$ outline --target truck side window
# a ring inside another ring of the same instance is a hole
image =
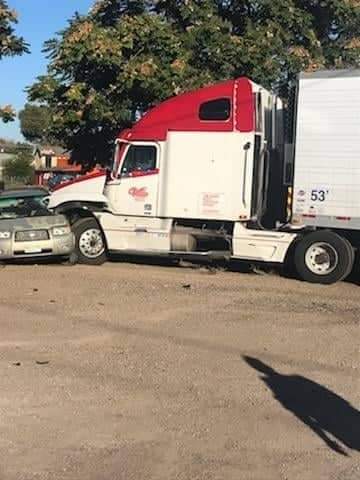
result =
[[[256,109],[256,132],[263,132],[263,114],[262,101],[262,97],[261,92],[257,92],[255,95]]]
[[[156,146],[141,146],[131,145],[128,150],[121,169],[121,176],[124,177],[135,175],[142,172],[150,172],[156,170]]]
[[[207,121],[225,121],[230,118],[231,108],[231,103],[229,98],[221,98],[213,100],[200,104],[199,115],[200,120]]]

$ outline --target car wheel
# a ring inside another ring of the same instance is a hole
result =
[[[103,233],[97,221],[93,218],[86,218],[77,221],[72,227],[75,238],[75,252],[79,263],[91,265],[101,265],[107,260],[106,243]]]
[[[294,258],[296,269],[300,277],[307,282],[325,284],[331,284],[342,280],[348,276],[353,268],[355,255],[354,250],[349,241],[333,232],[324,230],[314,232],[303,237],[296,246]]]

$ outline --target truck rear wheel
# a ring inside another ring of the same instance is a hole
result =
[[[331,284],[342,280],[350,274],[354,264],[355,255],[354,250],[349,241],[333,232],[324,230],[311,233],[305,236],[297,245],[294,258],[296,269],[300,277],[307,282],[325,284]]]
[[[78,221],[72,226],[75,237],[75,251],[79,263],[91,265],[101,265],[107,260],[106,245],[104,236],[97,222],[94,218],[85,218]]]

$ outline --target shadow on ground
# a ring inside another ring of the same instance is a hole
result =
[[[278,274],[282,271],[274,265],[269,266],[251,263],[247,261],[231,260],[231,261],[215,259],[200,259],[191,261],[190,259],[180,258],[162,257],[139,255],[112,254],[109,260],[113,263],[130,263],[138,265],[143,265],[169,267],[178,267],[187,269],[207,271],[211,273],[226,271],[241,273],[256,273],[267,274],[272,273]]]
[[[276,400],[306,425],[324,441],[329,448],[342,455],[349,456],[344,447],[360,452],[360,412],[347,401],[335,393],[318,383],[299,375],[283,375],[256,358],[244,356],[244,360],[253,368],[261,373],[260,379],[271,389]]]

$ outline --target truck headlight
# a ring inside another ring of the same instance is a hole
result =
[[[11,237],[11,232],[7,231],[0,231],[0,239],[10,239]]]
[[[67,235],[71,233],[71,229],[70,226],[63,226],[61,227],[54,227],[52,230],[53,236],[62,236]]]

